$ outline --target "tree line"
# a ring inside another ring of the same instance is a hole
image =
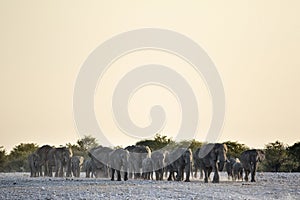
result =
[[[278,140],[265,145],[264,149],[265,155],[265,160],[259,166],[259,171],[272,172],[300,172],[300,142],[297,142],[290,146],[286,145]],[[21,143],[13,148],[9,154],[3,147],[0,147],[0,172],[26,172],[30,171],[28,166],[27,159],[28,155],[36,150],[39,146],[34,143]],[[136,142],[136,145],[144,145],[149,147],[153,151],[163,148],[167,145],[172,146],[189,146],[193,152],[205,143],[196,140],[176,142],[171,138],[158,134],[152,139],[143,140]],[[84,136],[82,139],[78,140],[75,144],[67,143],[66,146],[72,148],[73,154],[87,158],[88,156],[88,149],[98,146],[98,144],[95,137],[90,136]],[[228,141],[224,142],[227,146],[228,150],[227,154],[228,158],[238,158],[242,152],[249,149],[249,147],[236,141]]]

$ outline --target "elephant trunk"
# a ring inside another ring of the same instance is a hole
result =
[[[189,155],[188,153],[185,157],[185,163],[188,164],[192,161],[191,160]]]
[[[223,171],[223,169],[225,165],[227,158],[226,159],[226,155],[227,154],[223,153],[219,155],[218,158],[219,163],[218,164],[219,171]]]

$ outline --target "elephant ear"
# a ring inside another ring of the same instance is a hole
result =
[[[203,145],[200,150],[198,155],[200,159],[201,159],[207,156],[212,153],[214,153],[215,144],[205,144],[207,145]]]
[[[257,159],[260,163],[261,162],[265,159],[265,155],[263,151],[261,150],[257,150]]]

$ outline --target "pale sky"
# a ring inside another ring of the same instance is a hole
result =
[[[257,0],[215,1],[133,1],[48,1],[30,0],[26,1],[0,0],[0,89],[1,93],[0,108],[0,131],[1,139],[0,146],[4,146],[7,150],[20,143],[33,142],[39,144],[63,145],[69,142],[74,143],[82,135],[77,132],[73,115],[73,92],[76,79],[82,65],[92,51],[103,42],[115,35],[128,31],[145,27],[167,29],[181,33],[199,44],[207,53],[213,61],[222,79],[226,97],[226,117],[219,141],[237,141],[252,147],[262,147],[266,144],[278,140],[290,145],[300,140],[300,92],[300,61],[299,57],[300,47],[300,3],[296,0],[278,1],[274,0],[264,1]],[[200,115],[203,123],[199,128],[197,139],[202,139],[208,126],[211,115],[209,97],[201,80],[195,80],[193,72],[186,64],[176,57],[162,52],[148,51],[134,53],[117,61],[107,72],[100,81],[95,96],[95,107],[98,121],[102,120],[102,125],[113,144],[126,146],[135,142],[132,138],[126,139],[117,129],[109,112],[109,99],[118,76],[135,66],[149,62],[166,64],[175,68],[188,78],[192,85],[199,85],[195,90],[202,109]],[[159,100],[171,114],[167,114],[167,126],[163,133],[172,136],[178,127],[180,110],[176,105],[176,99],[170,94],[160,88],[150,87],[134,95],[129,108],[133,121],[142,126],[148,123],[148,105],[157,104]],[[122,72],[118,70],[118,66],[125,66]]]

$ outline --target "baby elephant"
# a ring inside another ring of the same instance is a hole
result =
[[[233,165],[233,180],[243,180],[243,169],[242,165],[238,159]]]
[[[84,158],[81,156],[73,156],[71,159],[71,169],[74,177],[80,177],[80,174],[81,168],[83,164]]]
[[[33,153],[28,156],[28,160],[30,171],[31,172],[30,177],[35,177],[39,176],[39,171],[40,167],[39,166],[40,162],[40,158],[39,155],[34,152],[35,153]]]
[[[225,166],[225,168],[228,175],[228,180],[230,180],[230,176],[231,177],[233,181],[233,166],[236,162],[236,159],[234,158],[230,158],[226,161]]]

